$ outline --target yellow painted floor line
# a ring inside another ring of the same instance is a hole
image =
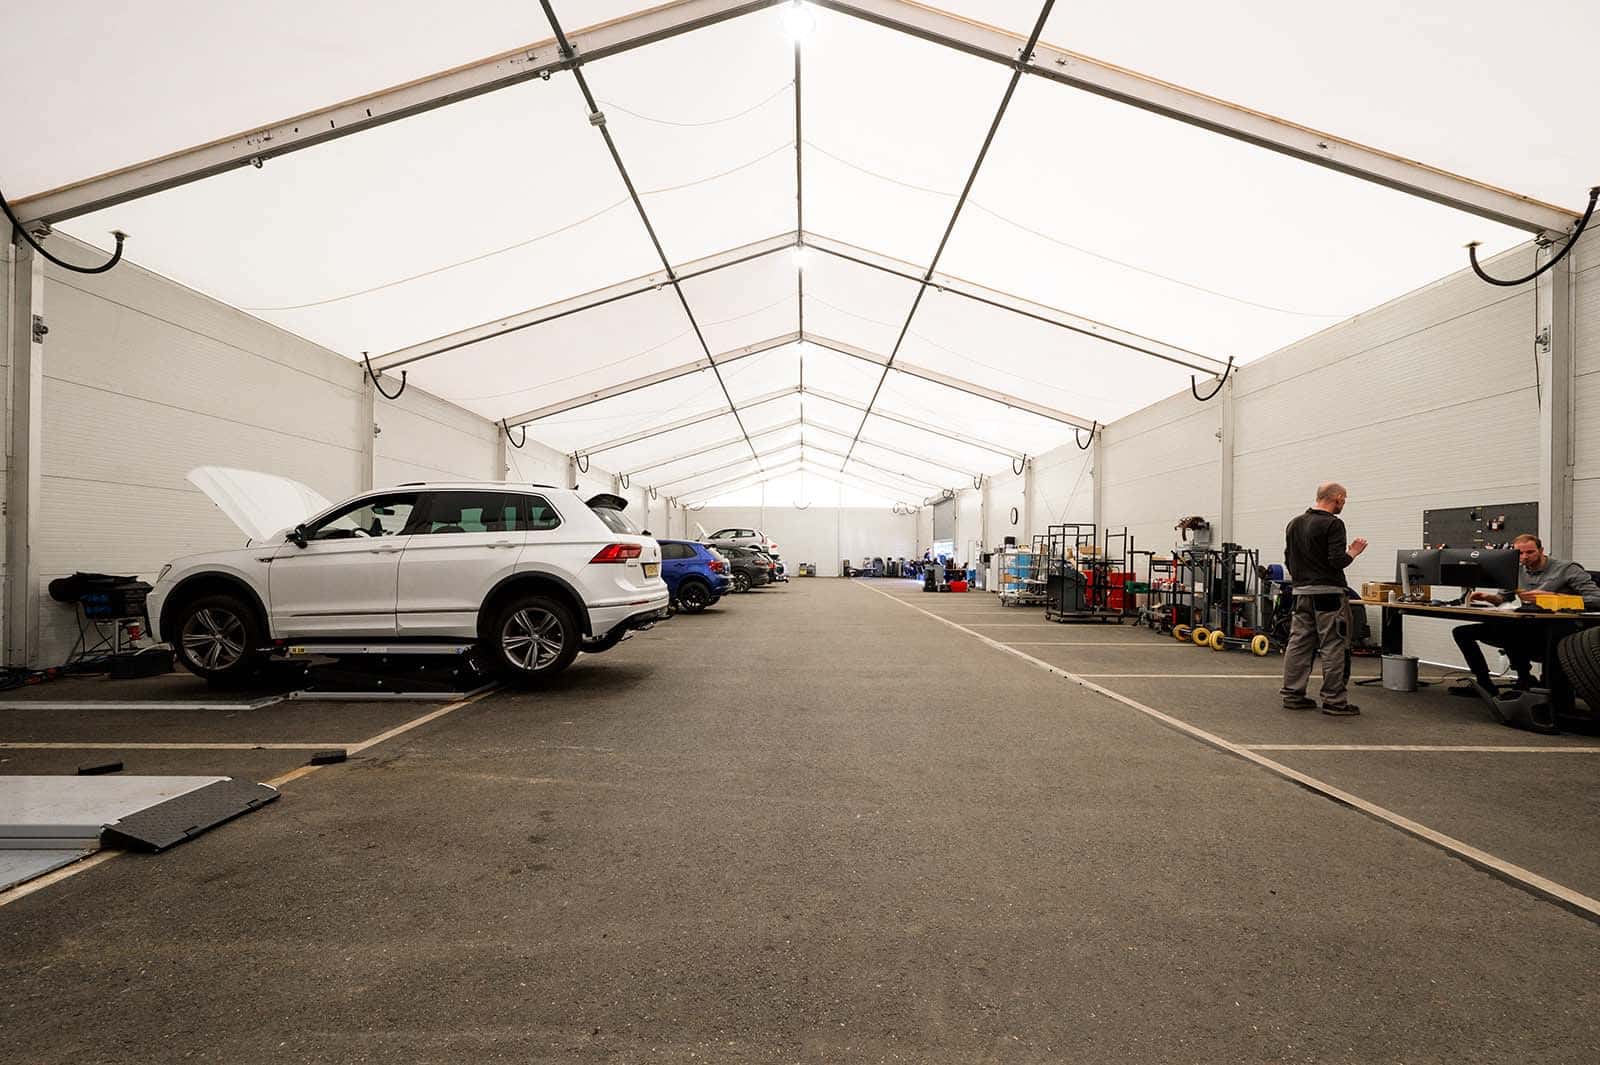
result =
[[[1122,704],[1214,748],[1235,755],[1289,781],[1385,823],[1413,837],[1437,847],[1536,896],[1555,903],[1589,920],[1600,922],[1600,901],[1362,798],[1165,713],[1122,694],[954,622],[949,621],[896,597],[869,587],[867,589],[968,634],[993,647]]]

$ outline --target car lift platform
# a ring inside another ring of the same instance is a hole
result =
[[[0,776],[0,891],[74,862],[104,847],[157,853],[279,798],[278,790],[267,785],[214,776],[18,776]]]
[[[249,681],[225,687],[212,685],[184,671],[140,678],[68,677],[43,684],[26,686],[0,694],[0,710],[256,710],[289,700],[316,700],[332,702],[449,701],[482,691],[489,683],[469,657],[443,645],[439,654],[420,654],[409,646],[404,654],[388,655],[383,648],[352,644],[348,650],[335,650],[341,657],[298,655],[271,660]]]

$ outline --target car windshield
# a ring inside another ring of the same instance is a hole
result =
[[[627,535],[638,535],[642,532],[623,511],[608,507],[591,505],[591,509],[612,532]]]

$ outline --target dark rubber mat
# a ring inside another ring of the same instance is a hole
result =
[[[280,792],[267,785],[236,780],[229,778],[186,793],[140,811],[104,828],[101,838],[105,846],[150,853],[160,852],[234,818],[258,808],[277,799]]]

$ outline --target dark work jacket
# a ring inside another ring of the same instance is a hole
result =
[[[1303,588],[1318,587],[1345,588],[1343,570],[1353,561],[1347,553],[1346,530],[1340,517],[1312,507],[1287,524],[1285,562],[1297,593]]]

